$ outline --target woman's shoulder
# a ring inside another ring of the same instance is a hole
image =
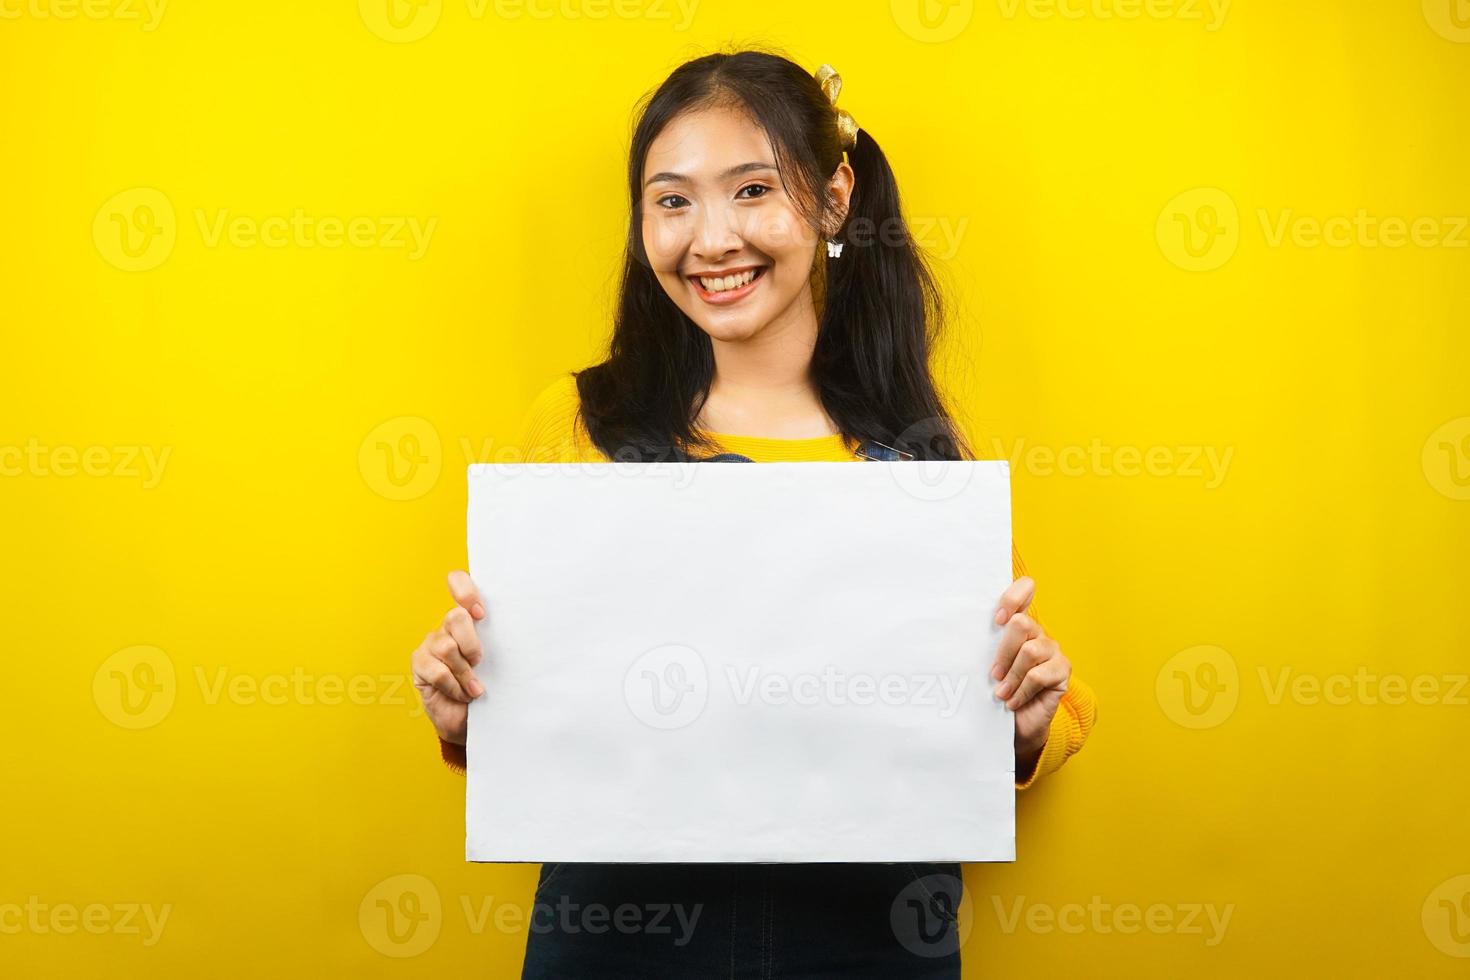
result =
[[[539,391],[533,399],[527,412],[527,420],[568,421],[576,415],[580,405],[580,399],[575,375],[569,372],[559,375]]]
[[[580,418],[580,399],[575,376],[569,372],[559,376],[537,394],[524,414],[517,445],[526,462],[575,462],[600,458],[590,440]]]

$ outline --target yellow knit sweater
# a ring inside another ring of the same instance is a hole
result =
[[[606,458],[591,442],[577,415],[580,403],[574,378],[568,373],[542,391],[526,415],[517,445],[525,462],[561,463],[606,462]],[[1041,777],[1060,768],[1068,758],[1080,750],[1096,720],[1096,705],[1093,691],[1074,674],[1051,723],[1047,741],[1034,770],[1015,787],[1025,790]],[[740,454],[758,462],[813,462],[857,460],[840,435],[792,440],[710,433],[722,451]],[[441,742],[442,756],[452,769],[464,771],[464,747]],[[1014,576],[1025,575],[1025,567],[1017,550],[1013,547]],[[1034,603],[1027,614],[1035,617]]]

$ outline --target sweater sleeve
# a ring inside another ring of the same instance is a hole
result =
[[[558,378],[539,393],[523,416],[514,447],[518,458],[525,462],[573,462],[583,457],[591,445],[577,417],[580,403],[574,376],[567,374]],[[441,758],[449,769],[463,775],[466,769],[466,746],[441,739],[439,740]]]
[[[439,741],[441,758],[450,770],[460,775],[464,775],[467,767],[466,750],[466,745],[446,741],[441,737]]]
[[[1090,686],[1073,674],[1049,726],[1047,738],[1034,769],[1026,779],[1016,781],[1016,790],[1029,789],[1038,779],[1061,768],[1068,758],[1080,751],[1095,723],[1097,712],[1096,697]],[[1020,577],[1027,574],[1026,567],[1019,552],[1013,544],[1013,576]],[[1026,612],[1040,624],[1035,601]]]

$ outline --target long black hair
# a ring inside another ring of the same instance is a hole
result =
[[[707,397],[715,366],[710,338],[668,297],[650,266],[641,233],[642,172],[651,143],[671,120],[687,111],[727,104],[746,110],[771,140],[780,177],[813,230],[845,245],[840,257],[829,258],[821,246],[813,269],[814,295],[819,297],[819,330],[809,370],[822,404],[851,446],[870,439],[925,459],[962,459],[970,456],[933,383],[929,361],[943,322],[940,292],[902,215],[896,179],[884,154],[869,132],[860,128],[847,156],[856,180],[843,224],[836,229],[826,185],[842,160],[843,148],[834,108],[814,76],[787,58],[759,51],[710,54],[680,65],[644,102],[633,133],[628,164],[631,215],[614,329],[605,361],[576,373],[582,420],[596,448],[613,461],[680,459],[714,449],[691,424]]]

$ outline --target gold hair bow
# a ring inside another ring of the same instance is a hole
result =
[[[822,64],[814,75],[816,79],[835,111],[838,131],[845,149],[851,149],[855,146],[858,126],[853,116],[844,109],[836,108],[836,103],[842,87],[841,77],[829,64]]]

